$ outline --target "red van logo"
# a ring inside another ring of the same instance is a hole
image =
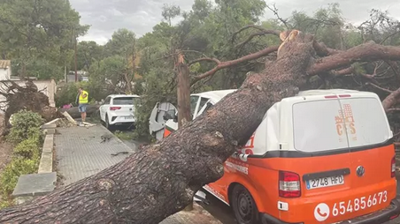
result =
[[[344,104],[343,106],[343,110],[339,110],[338,112],[338,116],[335,116],[336,127],[337,133],[339,136],[339,141],[341,142],[345,139],[343,135],[346,133],[345,128],[347,129],[347,133],[349,134],[349,139],[356,141],[357,139],[356,133],[355,122],[351,106],[350,104]],[[343,117],[341,116],[343,113]]]

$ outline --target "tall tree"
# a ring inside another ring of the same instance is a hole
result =
[[[78,13],[70,7],[69,1],[61,0],[42,0],[38,1],[22,0],[5,0],[0,3],[0,42],[3,58],[11,58],[18,61],[14,70],[15,73],[22,76],[35,75],[39,71],[31,69],[51,64],[61,66],[65,66],[65,61],[70,59],[72,46],[71,41],[75,38],[87,32],[88,26],[83,26],[79,24],[80,17]],[[40,59],[43,63],[37,63],[36,59]],[[56,67],[54,73],[59,74]],[[26,68],[30,65],[30,71]]]
[[[168,23],[171,27],[172,23],[172,19],[180,15],[181,11],[179,6],[173,5],[164,4],[162,8],[162,15],[165,20],[167,20]]]
[[[77,69],[79,70],[83,70],[88,71],[91,65],[96,61],[102,60],[104,56],[103,55],[103,46],[99,45],[94,41],[82,41],[78,43],[77,48]],[[72,63],[71,68],[75,67],[74,66],[72,61]]]
[[[105,45],[105,55],[113,57],[114,56],[118,56],[122,57],[125,66],[120,68],[122,69],[117,73],[115,73],[116,76],[121,77],[120,81],[122,81],[125,86],[125,93],[130,94],[133,92],[132,85],[133,78],[136,71],[136,60],[137,56],[136,47],[136,38],[133,32],[126,29],[120,29],[113,33],[111,40]]]

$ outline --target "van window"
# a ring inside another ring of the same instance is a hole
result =
[[[346,99],[334,100],[312,101],[293,104],[294,144],[295,148],[300,151],[311,152],[340,149],[345,148],[378,144],[387,141],[391,136],[390,128],[385,114],[380,101],[374,98],[350,98]]]
[[[201,96],[199,107],[198,111],[199,109],[199,112],[208,101],[210,99],[202,97]]]
[[[294,146],[296,150],[307,152],[313,152],[347,148],[348,146],[347,137],[343,134],[339,135],[336,123],[336,121],[340,121],[343,118],[340,113],[341,107],[339,101],[335,99],[330,100],[310,101],[293,104],[293,110]]]
[[[198,102],[199,96],[191,96],[190,99],[190,103],[191,115],[194,116],[196,108]]]
[[[343,113],[348,130],[348,136],[349,146],[352,147],[371,145],[382,143],[386,141],[391,138],[391,133],[389,125],[387,119],[386,115],[379,100],[375,98],[368,98],[354,98],[342,99],[340,100],[342,105]]]

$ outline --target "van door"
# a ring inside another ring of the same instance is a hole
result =
[[[378,97],[368,96],[349,96],[345,98],[341,97],[340,100],[344,118],[344,123],[348,137],[349,145],[351,152],[351,167],[352,189],[355,191],[364,192],[366,197],[369,195],[376,195],[378,204],[382,203],[384,199],[395,193],[391,174],[391,163],[395,155],[393,143],[388,142],[392,137],[392,133],[385,113],[381,103]]]
[[[344,128],[341,124],[344,118],[341,109],[340,101],[335,97],[330,98],[316,97],[308,97],[307,100],[302,101],[293,104],[293,128],[294,148],[307,157],[303,159],[298,159],[297,166],[301,167],[298,174],[303,177],[304,191],[302,196],[309,197],[315,197],[316,195],[323,194],[334,191],[344,191],[349,189],[351,185],[351,180],[348,175],[351,163],[349,159],[343,159],[344,154],[349,154],[349,148],[348,139]],[[342,156],[334,156],[339,153]],[[324,162],[326,159],[329,163]]]
[[[154,134],[157,140],[161,140],[163,137],[165,124],[166,122],[169,118],[173,118],[177,112],[177,111],[176,107],[172,104],[167,102],[163,102],[161,103],[157,103],[153,109],[150,116],[149,121],[149,128],[150,134]]]

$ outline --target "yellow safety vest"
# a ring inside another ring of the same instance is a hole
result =
[[[79,96],[79,104],[87,104],[88,102],[88,94],[89,96],[88,92],[84,91],[82,91],[82,92]],[[84,99],[83,95],[85,94],[87,95]]]

